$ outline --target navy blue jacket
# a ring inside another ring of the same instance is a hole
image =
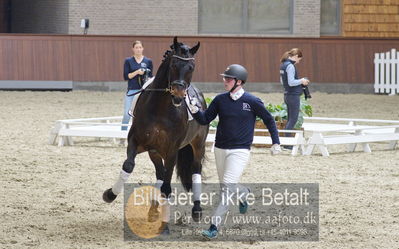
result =
[[[131,79],[128,78],[128,74],[133,72],[141,68],[146,68],[151,70],[149,77],[152,77],[153,65],[152,60],[144,56],[143,61],[142,59],[141,63],[137,63],[134,57],[129,57],[125,59],[124,66],[124,74],[123,72],[124,79],[128,81],[128,90],[132,90],[141,89],[141,85],[145,82],[140,82],[141,84],[140,86],[139,82],[141,79],[142,75],[137,75]]]
[[[273,144],[279,144],[279,138],[277,129],[273,117],[266,109],[262,101],[258,98],[249,93],[245,92],[238,100],[234,100],[230,97],[230,93],[226,92],[218,95],[214,98],[207,110],[198,112],[192,115],[200,124],[205,125],[209,124],[219,114],[219,121],[217,129],[215,147],[222,149],[249,149],[253,141],[255,121],[257,116],[261,117],[270,132],[272,138]]]
[[[283,85],[285,94],[294,95],[301,95],[303,91],[301,84],[293,86],[290,85],[288,81],[287,67],[292,64],[295,70],[294,77],[295,81],[296,79],[297,81],[298,77],[297,71],[295,65],[295,61],[292,61],[288,59],[281,64],[280,69],[280,79]]]

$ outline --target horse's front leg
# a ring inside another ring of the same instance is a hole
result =
[[[202,168],[201,162],[195,161],[194,161],[191,166],[193,171],[192,178],[192,189],[193,195],[194,205],[192,209],[192,217],[194,221],[199,222],[202,217],[202,212],[201,203],[200,199],[202,191],[201,168]]]
[[[172,155],[174,156],[169,156],[169,157],[165,162],[165,170],[164,181],[161,187],[161,194],[164,199],[162,202],[162,223],[160,229],[159,227],[159,232],[164,235],[168,235],[170,233],[168,225],[170,220],[170,210],[169,201],[170,195],[172,191],[171,186],[171,180],[173,173],[174,167],[176,163],[177,159],[177,154]]]
[[[155,187],[159,189],[162,185],[164,181],[164,178],[166,170],[163,163],[161,155],[158,152],[149,150],[148,153],[151,160],[154,165],[156,172],[156,177],[157,181],[156,182]]]
[[[192,148],[193,160],[190,166],[192,173],[192,189],[193,195],[194,205],[192,209],[192,217],[194,221],[199,222],[202,217],[202,212],[201,203],[200,199],[202,191],[202,180],[201,176],[202,168],[202,161],[205,155],[205,138],[207,133],[204,131],[202,136],[200,135],[195,138],[191,144]]]
[[[155,186],[155,188],[160,189],[164,181],[165,169],[164,165],[163,164],[162,157],[155,151],[149,151],[148,153],[150,157],[150,158],[154,165],[156,170],[156,176],[157,180]],[[159,218],[160,212],[158,211],[159,205],[159,199],[155,198],[151,200],[151,204],[150,208],[148,212],[148,221],[150,222],[154,222],[158,220]]]
[[[123,164],[122,169],[118,178],[112,188],[106,190],[103,194],[103,200],[106,202],[110,203],[114,201],[116,199],[117,195],[121,193],[125,182],[127,181],[133,170],[135,165],[135,158],[137,154],[137,147],[133,140],[131,140],[128,145],[127,152],[127,158]]]

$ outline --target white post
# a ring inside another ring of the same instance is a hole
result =
[[[348,152],[352,152],[355,151],[357,144],[355,143],[353,144],[348,144]],[[347,124],[350,126],[354,126],[356,125],[355,121],[351,121]]]
[[[291,154],[293,156],[294,156],[298,153],[299,147],[299,133],[296,133],[294,138],[295,144],[293,147]]]
[[[64,146],[65,142],[65,137],[63,136],[58,136],[59,138],[58,145],[59,147]],[[65,125],[66,124],[62,123],[60,125],[60,130],[65,129]]]
[[[363,151],[367,153],[371,153],[371,149],[369,145],[369,143],[365,143],[361,144],[363,145]]]
[[[391,52],[391,74],[392,78],[391,79],[391,84],[390,95],[394,95],[398,92],[399,84],[399,80],[397,79],[397,75],[399,72],[397,72],[398,68],[399,61],[399,57],[396,51],[396,49],[392,49]]]
[[[386,52],[385,69],[386,67],[385,76],[385,92],[389,94],[391,89],[391,60],[390,52]]]
[[[59,131],[61,128],[61,122],[57,121],[54,127],[50,132],[49,143],[50,145],[54,145],[56,144],[56,140],[58,136]]]
[[[396,52],[396,60],[395,64],[396,70],[396,93],[399,93],[399,52]]]
[[[348,152],[354,152],[356,148],[357,144],[355,143],[351,144],[348,144]]]
[[[65,139],[65,143],[66,141],[65,145],[69,146],[73,146],[73,141],[71,136],[66,136]],[[69,129],[70,128],[70,124],[66,124],[65,127],[65,129]]]
[[[323,156],[329,156],[329,153],[326,145],[318,145],[318,147]]]
[[[388,146],[388,149],[394,150],[396,146],[398,141],[396,140],[392,141],[391,141]],[[399,133],[399,128],[395,128],[395,129],[394,133],[397,134]]]
[[[381,91],[379,92],[384,93],[385,91],[385,62],[384,64],[385,58],[385,54],[383,53],[380,54],[381,61],[380,78],[380,87]]]
[[[379,53],[375,53],[374,60],[374,65],[375,73],[374,71],[375,80],[374,78],[375,82],[374,85],[375,93],[379,93],[380,91],[380,83],[379,79],[380,71],[380,58]]]
[[[64,140],[64,136],[59,136],[58,146],[60,147],[64,146],[65,141]]]
[[[313,152],[315,145],[318,145],[319,148],[322,153],[323,155],[325,154],[325,150],[322,148],[319,147],[321,147],[325,146],[324,144],[324,140],[322,135],[321,132],[317,131],[313,131],[312,135],[311,136],[308,140],[307,146],[306,150],[305,155],[311,155]],[[328,155],[328,150],[327,153]],[[320,146],[321,145],[323,146]]]

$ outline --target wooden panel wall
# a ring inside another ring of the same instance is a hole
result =
[[[44,36],[36,35],[32,36],[18,35],[0,35],[0,80],[71,80],[71,37],[65,36]]]
[[[343,36],[350,37],[399,37],[399,0],[343,0],[343,19],[342,24]]]
[[[169,49],[172,39],[171,37],[137,37],[97,36],[72,36],[72,43],[73,77],[74,81],[119,81],[123,80],[123,64],[126,57],[132,56],[132,52],[131,49],[133,41],[138,40],[142,41],[144,46],[144,54],[153,60],[154,65],[154,69],[158,68],[163,57],[164,52]]]
[[[273,39],[259,39],[237,38],[226,39],[224,38],[206,38],[200,50],[197,68],[205,75],[196,75],[200,81],[219,81],[221,77],[217,77],[229,64],[236,63],[243,64],[249,70],[249,82],[279,82],[279,61],[282,54],[286,51],[294,47],[300,48],[303,52],[304,58],[297,66],[300,76],[308,76],[313,82],[328,83],[369,83],[373,82],[374,65],[373,61],[374,57],[374,53],[379,52],[387,51],[399,45],[399,39],[354,39],[332,38],[310,39],[281,39],[277,38]]]
[[[219,74],[224,71],[227,65],[235,63],[243,64],[249,71],[249,82],[279,82],[279,60],[284,51],[297,47],[303,50],[304,58],[298,66],[300,76],[308,76],[313,82],[328,83],[373,83],[374,66],[373,61],[374,53],[387,51],[394,47],[398,48],[399,39],[313,38],[302,39],[298,38],[249,38],[223,37],[180,37],[179,40],[191,46],[195,45],[198,40],[202,43],[196,58],[196,66],[193,81],[200,82],[221,82]],[[172,37],[87,36],[55,35],[4,35],[0,36],[0,80],[28,80],[105,81],[123,81],[123,66],[124,58],[131,56],[131,45],[133,41],[138,39],[142,41],[145,49],[144,54],[153,59],[155,71],[160,64],[163,55],[172,42]]]

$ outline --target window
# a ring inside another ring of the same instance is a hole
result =
[[[199,33],[254,34],[286,34],[292,32],[292,0],[207,0],[199,0]]]
[[[338,35],[340,32],[340,0],[322,0],[321,3],[320,32],[321,35]]]

